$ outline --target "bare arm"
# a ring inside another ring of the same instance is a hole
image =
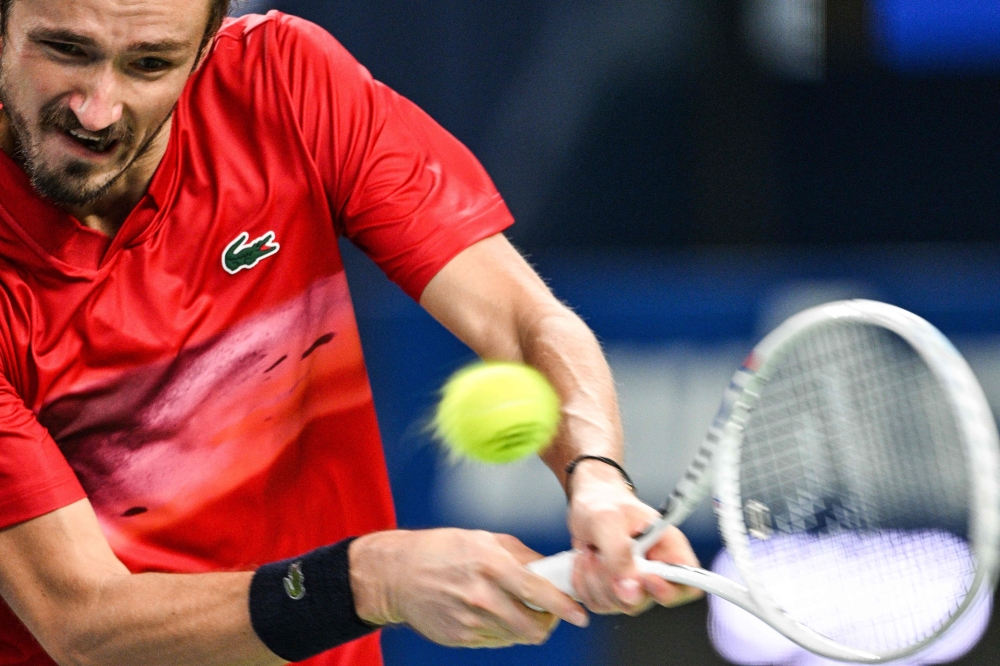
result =
[[[287,663],[264,646],[252,627],[249,610],[250,572],[195,574],[132,574],[115,556],[102,533],[89,501],[85,500],[0,532],[0,594],[54,660],[62,666],[102,664],[267,666]],[[358,615],[374,624],[407,623],[434,641],[449,645],[475,647],[543,642],[561,617],[582,626],[588,622],[582,608],[547,583],[528,573],[521,565],[539,556],[512,537],[462,530],[429,530],[417,532],[392,531],[368,535],[355,540],[349,549],[350,579]],[[513,599],[525,599],[555,614],[532,611]]]
[[[622,461],[623,435],[612,375],[596,337],[581,319],[554,297],[543,281],[501,234],[479,242],[459,254],[429,283],[421,298],[421,306],[483,358],[525,361],[549,376],[562,400],[562,421],[557,439],[542,457],[563,484],[571,501],[569,522],[575,546],[585,554],[576,572],[575,584],[588,606],[599,612],[640,612],[650,601],[641,588],[660,603],[675,604],[695,594],[654,577],[641,578],[631,559],[631,535],[640,532],[657,514],[636,499],[615,469],[595,461],[585,461],[567,481],[563,469],[567,462],[582,454],[599,455]],[[697,562],[686,540],[677,530],[670,530],[649,555],[676,563],[693,564]]]
[[[468,248],[450,263],[432,280],[423,293],[420,304],[482,358],[523,361],[540,369],[555,385],[563,401],[561,427],[556,441],[544,453],[544,458],[565,487],[564,465],[582,452],[610,457],[620,461],[622,457],[622,432],[613,380],[601,349],[594,335],[579,317],[554,297],[543,281],[502,235],[496,235]],[[607,476],[620,480],[617,472]]]
[[[251,627],[247,600],[251,573],[219,573],[192,575],[131,574],[111,551],[89,502],[85,500],[0,532],[0,593],[53,659],[63,666],[116,663],[146,664],[151,666],[179,664],[268,666],[286,663],[263,646]]]

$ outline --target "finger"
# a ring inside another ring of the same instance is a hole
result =
[[[420,631],[426,636],[436,643],[450,647],[487,648],[505,647],[517,644],[518,640],[514,634],[496,622],[492,615],[477,607],[474,600],[444,617],[436,618],[443,621],[437,626],[433,626],[430,632]]]
[[[580,627],[586,627],[589,623],[589,619],[583,607],[554,586],[547,580],[523,567],[512,558],[510,566],[503,566],[494,577],[500,587],[513,596],[558,618]],[[526,607],[523,612],[534,612]]]
[[[457,640],[449,646],[451,647],[482,648],[503,648],[521,644],[517,637],[511,632],[498,627],[490,628],[485,628],[470,629],[470,633],[461,640]]]
[[[627,608],[618,598],[611,586],[609,579],[604,575],[601,564],[593,551],[587,550],[580,554],[577,558],[573,573],[573,583],[578,596],[588,609],[596,613],[605,614],[626,612]]]
[[[475,638],[468,647],[506,647],[525,643],[524,639],[515,631],[503,625],[494,614],[483,609],[476,609],[476,613],[479,619],[479,624],[474,630]]]
[[[688,540],[680,530],[672,526],[665,529],[660,538],[646,553],[647,559],[695,567],[699,566],[698,560]],[[703,591],[693,587],[673,584],[653,575],[645,575],[644,584],[647,591],[660,605],[671,607],[690,602],[704,596]]]
[[[648,598],[645,593],[641,575],[635,565],[633,551],[634,540],[630,537],[634,527],[635,517],[627,518],[625,514],[620,514],[614,519],[596,521],[592,526],[593,548],[597,551],[602,565],[599,574],[604,580],[620,606],[620,611],[632,614],[640,613],[648,604]]]
[[[653,574],[645,574],[642,579],[646,591],[655,603],[667,607],[675,607],[685,604],[703,597],[705,593],[697,588],[671,583]]]
[[[649,548],[645,555],[647,559],[660,561],[672,564],[677,564],[696,567],[701,566],[688,540],[680,530],[673,526],[669,526],[661,535],[659,539]]]
[[[549,613],[536,611],[529,608],[519,599],[505,594],[497,597],[489,608],[479,609],[488,624],[498,627],[498,631],[502,631],[503,635],[510,636],[515,643],[536,645],[544,643],[558,624],[559,618]]]
[[[608,566],[603,553],[596,552],[589,558],[588,565],[581,567],[579,580],[581,580],[578,589],[588,590],[588,598],[601,607],[601,612],[620,612],[631,613],[645,603],[646,597],[639,573],[634,564],[624,567],[620,565],[615,570]],[[624,568],[624,575],[619,575]]]
[[[495,534],[494,536],[502,547],[516,559],[520,564],[524,565],[544,557],[526,545],[515,537],[507,534]]]
[[[616,579],[629,578],[638,581],[639,575],[634,563],[632,548],[633,540],[630,536],[630,526],[624,524],[625,517],[619,514],[612,519],[598,520],[592,525],[591,535],[592,539],[590,545],[597,550],[605,570],[610,577]]]

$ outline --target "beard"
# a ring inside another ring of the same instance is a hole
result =
[[[61,100],[55,100],[42,107],[36,127],[32,128],[26,117],[11,103],[12,97],[2,55],[0,55],[0,101],[7,116],[13,133],[15,152],[12,157],[20,163],[29,177],[33,187],[39,194],[57,204],[65,206],[81,206],[90,204],[104,197],[137,160],[145,154],[170,117],[169,113],[144,142],[139,143],[137,134],[131,122],[124,117],[99,132],[86,132],[71,109]],[[94,144],[107,150],[115,150],[120,154],[112,166],[96,165],[85,160],[70,157],[58,164],[44,158],[41,150],[42,136],[48,132],[65,132],[82,131],[96,140]]]

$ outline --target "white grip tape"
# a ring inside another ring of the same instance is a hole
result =
[[[703,569],[648,560],[641,557],[635,557],[635,563],[640,572],[654,574],[670,582],[695,587],[720,597],[752,613],[758,613],[745,587],[727,578]],[[579,601],[572,583],[573,568],[578,551],[570,550],[529,563],[527,569],[549,580],[555,587],[569,596]],[[542,610],[530,604],[526,604],[535,610]]]
[[[558,589],[572,598],[578,600],[572,581],[572,573],[576,558],[579,553],[575,550],[568,550],[555,555],[534,561],[527,565],[528,570],[545,578]],[[534,610],[542,610],[530,604],[526,604]]]

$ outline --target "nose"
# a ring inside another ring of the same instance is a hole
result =
[[[85,89],[76,91],[69,96],[69,108],[73,111],[85,131],[97,132],[104,129],[117,122],[122,117],[123,105],[118,98],[116,75],[111,68],[107,67],[102,69],[89,83]]]

